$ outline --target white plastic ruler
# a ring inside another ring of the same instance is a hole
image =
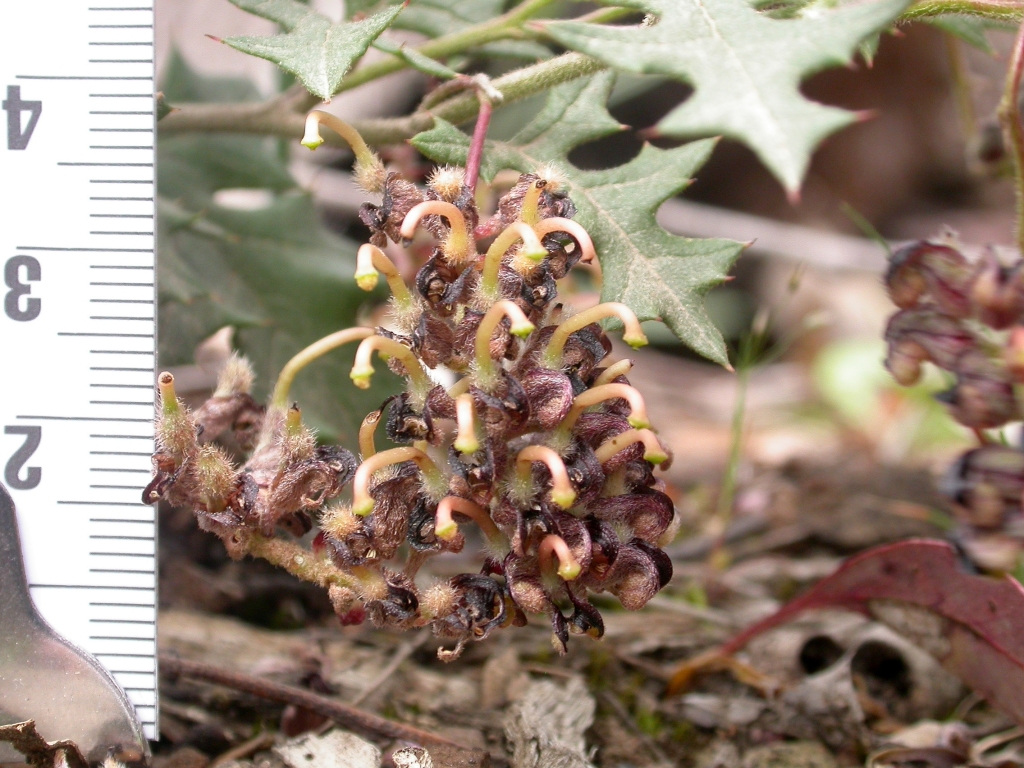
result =
[[[141,491],[149,480],[153,437],[155,343],[154,38],[152,0],[52,0],[5,4],[0,34],[0,191],[0,296],[0,470],[16,504],[31,594],[40,612],[59,633],[99,658],[134,702],[148,738],[156,738],[156,529],[154,508],[141,504]]]

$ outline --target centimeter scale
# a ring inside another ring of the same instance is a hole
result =
[[[155,508],[141,504],[141,493],[149,478],[153,440],[155,337],[154,39],[152,5],[136,0],[59,0],[49,3],[11,3],[0,30],[0,94],[6,121],[0,120],[0,269],[4,278],[0,316],[0,464],[2,480],[15,501],[30,592],[42,616],[64,637],[95,656],[126,691],[150,740],[157,737]]]

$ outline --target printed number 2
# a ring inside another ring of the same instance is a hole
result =
[[[41,469],[37,467],[27,467],[24,480],[20,475],[22,468],[38,448],[41,441],[41,426],[5,426],[4,430],[5,434],[24,435],[25,439],[22,445],[11,457],[6,464],[4,472],[4,479],[11,488],[18,490],[29,490],[38,486],[41,479]]]
[[[24,322],[33,320],[39,316],[41,309],[41,302],[39,298],[30,297],[26,299],[24,308],[21,307],[20,298],[31,294],[32,286],[25,283],[35,282],[41,280],[41,269],[39,261],[31,256],[20,255],[9,258],[4,269],[5,283],[10,290],[5,294],[4,307],[6,315],[16,321]],[[21,281],[20,268],[25,267],[25,282]]]
[[[7,90],[7,98],[0,105],[7,112],[8,134],[8,140],[7,144],[9,150],[25,150],[33,133],[41,113],[42,105],[41,101],[22,101],[21,96],[21,87],[8,85]],[[27,125],[22,129],[22,114],[25,110],[30,113]]]

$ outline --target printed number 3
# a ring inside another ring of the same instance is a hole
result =
[[[4,274],[5,282],[9,290],[5,296],[4,307],[6,315],[15,321],[24,322],[34,320],[39,316],[41,309],[41,302],[40,298],[30,297],[26,299],[22,308],[20,300],[22,296],[30,296],[32,287],[26,283],[36,282],[41,279],[41,269],[39,261],[32,256],[19,255],[9,258],[5,265]],[[22,282],[20,271],[21,267],[25,267],[25,282]]]
[[[4,426],[4,434],[24,435],[25,439],[22,445],[9,459],[4,470],[4,479],[11,488],[18,490],[29,490],[38,486],[41,479],[41,469],[37,467],[26,467],[25,478],[21,478],[20,473],[22,468],[39,447],[41,440],[41,426]]]

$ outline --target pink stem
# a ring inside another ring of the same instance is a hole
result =
[[[478,90],[477,94],[480,105],[478,115],[467,158],[465,170],[465,184],[470,190],[475,192],[479,174],[486,136],[493,111],[493,106],[490,100],[483,92]]]

